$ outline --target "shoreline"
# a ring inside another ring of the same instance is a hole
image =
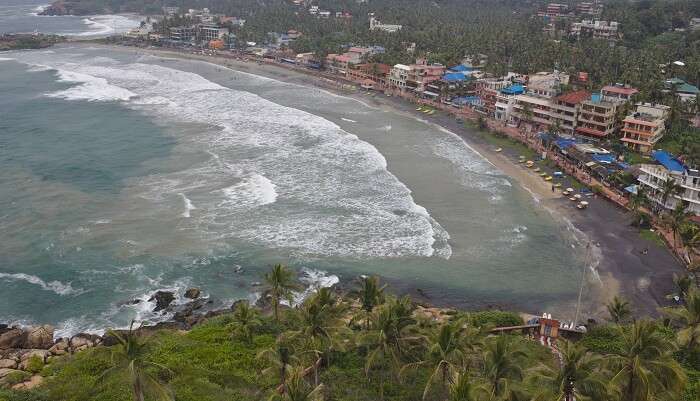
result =
[[[416,111],[414,103],[395,96],[387,97],[377,92],[369,98],[364,91],[348,91],[330,79],[278,65],[251,61],[247,62],[226,57],[198,55],[165,49],[147,49],[116,45],[106,45],[85,40],[85,44],[152,56],[199,61],[288,83],[319,88],[332,94],[356,100],[372,107],[385,108],[410,118],[415,118],[458,136],[469,147],[493,165],[532,196],[536,202],[550,213],[552,218],[574,234],[578,231],[594,244],[592,253],[596,257],[595,270],[587,278],[587,301],[582,308],[582,316],[600,318],[605,315],[604,304],[613,296],[620,293],[634,305],[638,314],[658,315],[657,308],[668,303],[665,297],[673,288],[672,273],[682,271],[679,266],[661,271],[654,266],[669,265],[668,258],[675,262],[666,249],[650,249],[648,255],[641,258],[641,247],[653,248],[654,244],[644,245],[636,232],[631,234],[625,216],[612,204],[602,199],[591,201],[591,207],[584,212],[578,210],[558,193],[550,190],[550,185],[517,162],[518,146],[503,145],[503,152],[495,152],[495,146],[483,137],[494,134],[481,132],[476,128],[466,127],[452,116],[440,111],[431,117]],[[425,300],[434,305],[450,306],[438,299]],[[416,289],[401,286],[405,292],[414,295]],[[609,234],[613,234],[618,240],[609,243]]]

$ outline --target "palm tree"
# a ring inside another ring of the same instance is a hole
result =
[[[487,383],[487,388],[491,398],[494,399],[509,398],[514,391],[514,383],[522,382],[523,374],[521,366],[521,362],[527,355],[519,347],[520,344],[510,337],[505,335],[501,335],[496,338],[486,342],[483,352],[482,369],[482,374]]]
[[[294,272],[284,265],[277,264],[269,272],[265,274],[264,279],[267,287],[266,294],[270,296],[272,300],[275,321],[279,322],[279,306],[282,300],[286,300],[291,303],[293,295],[293,291],[298,288]]]
[[[311,386],[305,379],[305,370],[299,366],[291,369],[285,392],[281,394],[279,393],[274,393],[270,400],[297,401],[322,401],[324,397],[323,398],[324,385]]]
[[[683,187],[675,182],[674,180],[670,178],[663,182],[660,189],[661,191],[661,198],[663,206],[666,207],[668,199],[673,196],[677,195],[683,192]]]
[[[625,320],[631,315],[630,303],[616,295],[611,302],[606,305],[609,314],[611,319],[614,323],[619,324]]]
[[[559,353],[561,357],[560,369],[556,369],[546,365],[541,365],[534,370],[530,380],[541,389],[539,398],[555,401],[591,400],[607,400],[608,390],[605,378],[600,374],[603,358],[588,351],[583,347],[564,340],[559,347]]]
[[[675,208],[668,214],[664,218],[664,223],[667,228],[672,231],[674,243],[674,247],[678,247],[678,240],[681,231],[683,227],[688,221],[692,214],[686,211],[686,205],[682,202],[678,202]]]
[[[663,399],[673,399],[682,389],[685,383],[685,375],[681,367],[673,358],[672,353],[675,349],[675,345],[661,334],[658,326],[655,322],[647,320],[639,320],[627,329],[619,326],[619,332],[623,342],[622,351],[608,356],[608,363],[614,376],[610,381],[617,395],[617,401],[653,401]]]
[[[278,375],[280,384],[279,387],[279,393],[285,393],[288,372],[293,362],[297,362],[298,358],[292,353],[292,349],[287,343],[286,339],[279,337],[273,347],[260,351],[257,355],[256,359],[263,361],[270,366],[261,372],[266,375],[272,372],[276,371]]]
[[[161,384],[157,377],[152,374],[148,369],[169,370],[168,368],[160,364],[147,360],[146,342],[140,340],[133,329],[134,321],[132,321],[129,328],[128,332],[124,334],[111,330],[108,334],[116,339],[117,344],[111,348],[111,367],[104,371],[100,377],[100,381],[106,377],[116,373],[126,372],[131,383],[132,393],[134,401],[144,401],[146,392],[152,395],[153,398],[159,400],[172,400],[173,398],[165,386]]]
[[[478,386],[473,383],[466,372],[457,372],[452,375],[450,382],[449,380],[448,396],[447,401],[475,401],[483,399],[487,397],[488,393],[483,386]]]
[[[679,345],[688,351],[692,351],[700,346],[700,290],[692,288],[687,295],[685,305],[681,307],[673,308],[667,308],[665,311],[675,323],[679,324],[681,328],[677,333],[677,340]]]
[[[387,285],[380,286],[379,276],[366,276],[362,278],[360,289],[357,291],[359,295],[362,310],[366,313],[366,325],[365,329],[369,331],[370,316],[375,307],[384,301],[384,296],[383,292]]]
[[[634,217],[634,221],[636,226],[641,227],[643,218],[643,216],[646,214],[640,209],[648,203],[648,199],[645,191],[642,187],[638,187],[636,193],[631,195],[628,206]]]
[[[233,313],[233,322],[231,326],[234,334],[242,338],[248,343],[252,343],[254,333],[255,329],[261,325],[261,321],[257,310],[250,306],[249,301],[242,301],[237,303]]]
[[[686,274],[679,276],[674,273],[673,281],[678,291],[679,298],[684,301],[685,301],[691,290],[695,289],[693,278]]]
[[[406,297],[402,300],[392,299],[372,313],[372,329],[363,335],[360,342],[368,351],[365,366],[365,373],[369,377],[371,370],[376,369],[376,375],[379,379],[380,400],[383,400],[384,392],[384,384],[387,373],[398,372],[402,358],[413,343],[420,339],[416,336],[408,336],[405,331],[415,322],[411,317],[411,311]]]
[[[426,357],[420,361],[407,364],[402,370],[415,368],[423,366],[428,366],[431,372],[423,392],[423,399],[426,399],[430,390],[435,383],[439,380],[444,387],[451,385],[455,374],[465,369],[467,356],[462,347],[462,329],[463,321],[459,320],[455,322],[442,324],[437,332],[430,338],[428,338],[428,348]]]

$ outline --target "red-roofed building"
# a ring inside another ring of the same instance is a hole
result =
[[[335,74],[342,75],[346,75],[351,59],[348,56],[339,54],[328,54],[326,58],[326,68],[330,73]]]
[[[558,125],[560,130],[565,133],[573,134],[576,127],[579,109],[579,105],[584,101],[590,99],[591,94],[588,91],[582,90],[580,91],[570,92],[557,96],[552,99],[552,105],[550,109],[550,113],[552,124]]]
[[[631,101],[633,96],[640,92],[635,88],[628,87],[619,85],[609,85],[602,88],[601,93],[604,101],[613,102],[626,102]]]
[[[386,86],[386,78],[391,69],[390,65],[378,63],[365,63],[355,65],[348,69],[347,73],[347,77],[355,82],[359,82],[364,84],[366,80],[370,80],[374,82],[374,88]]]
[[[602,140],[612,136],[619,127],[616,114],[617,108],[620,103],[616,102],[603,101],[601,94],[596,94],[580,103],[578,108],[577,123],[575,133],[582,136],[597,140]]]

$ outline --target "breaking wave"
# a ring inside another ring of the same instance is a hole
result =
[[[83,293],[84,291],[80,289],[74,289],[71,285],[71,283],[63,283],[59,281],[54,281],[46,282],[37,276],[21,273],[0,273],[0,279],[11,281],[22,281],[39,286],[44,290],[49,291],[62,296],[69,295],[75,295]]]

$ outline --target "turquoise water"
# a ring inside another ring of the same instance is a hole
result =
[[[545,309],[569,312],[577,294],[581,263],[578,241],[565,223],[557,221],[530,195],[451,133],[391,110],[314,89],[247,74],[204,63],[160,58],[126,51],[78,46],[4,54],[0,66],[0,253],[0,290],[8,301],[0,304],[0,320],[55,323],[64,333],[126,325],[131,318],[154,322],[168,317],[150,313],[150,303],[124,304],[134,298],[145,299],[156,289],[174,289],[180,297],[187,286],[199,286],[220,304],[255,295],[263,271],[276,262],[292,264],[308,285],[325,285],[361,274],[378,273],[399,291],[424,290],[434,302],[473,307],[496,305],[540,313]]]

